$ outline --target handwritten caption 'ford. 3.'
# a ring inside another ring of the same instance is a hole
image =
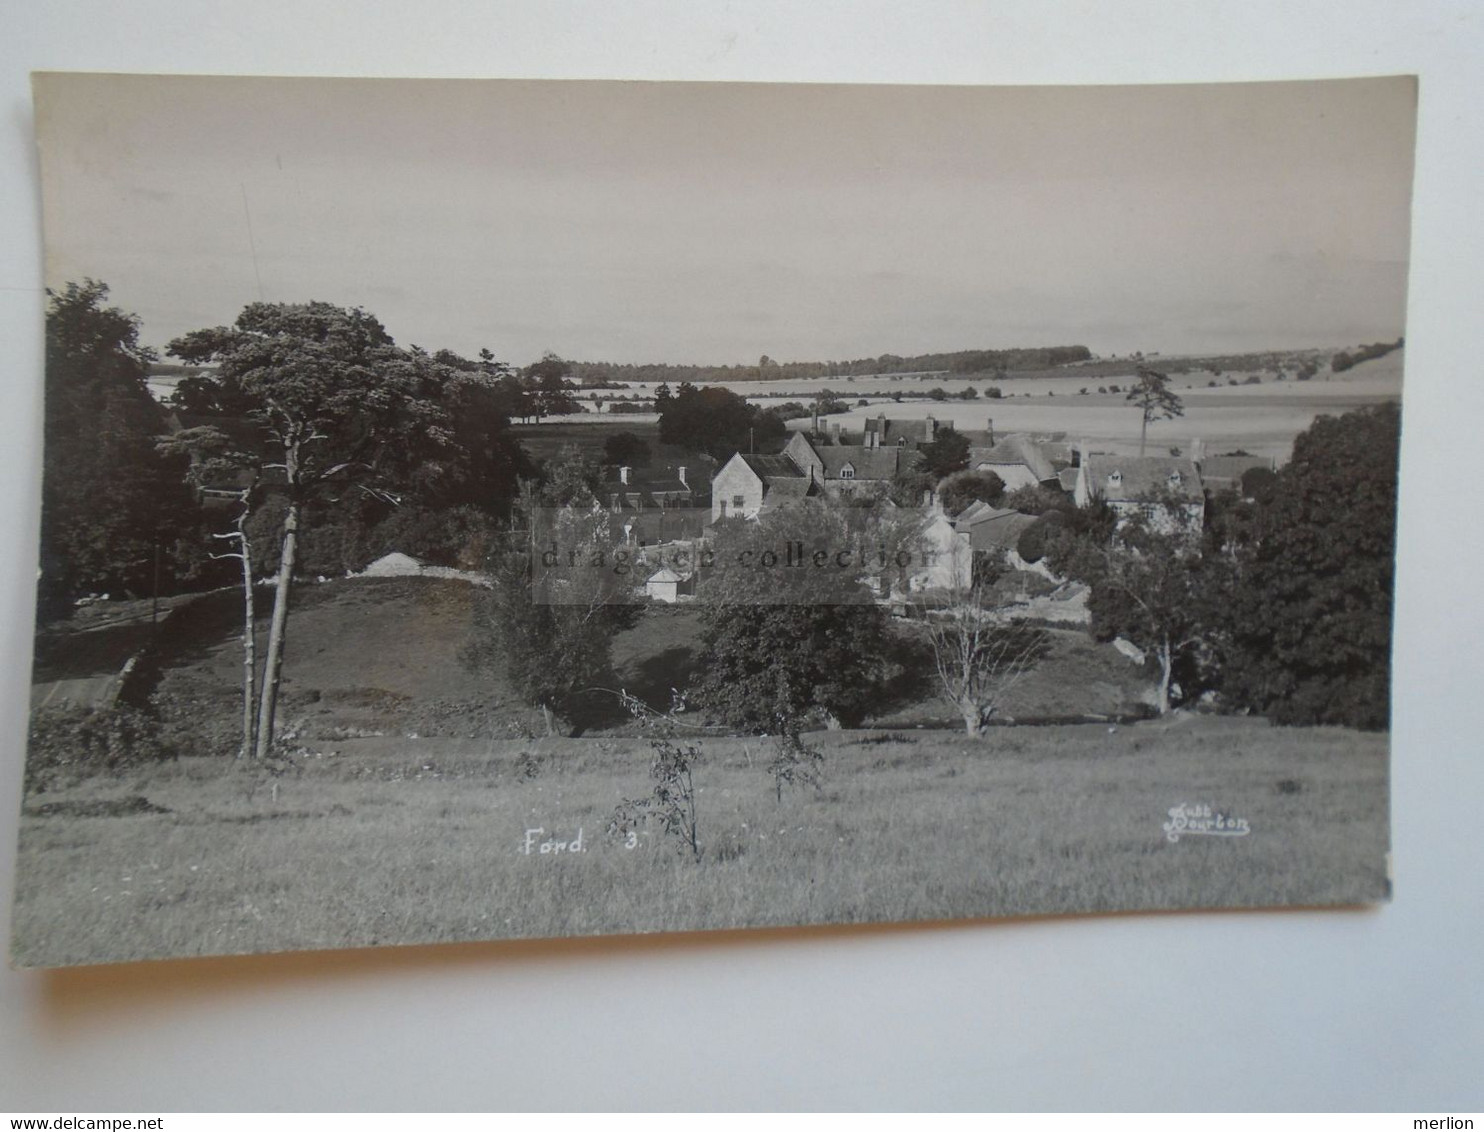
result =
[[[564,837],[554,832],[550,834],[544,827],[526,828],[518,850],[519,855],[555,856],[588,852],[589,844],[585,839],[584,828],[580,826],[574,836]],[[621,842],[624,849],[635,849],[639,843],[638,834],[634,831],[628,831]]]
[[[1169,819],[1162,827],[1169,842],[1176,843],[1183,836],[1206,836],[1239,837],[1249,835],[1250,827],[1247,819],[1234,817],[1221,811],[1216,811],[1209,805],[1191,805],[1182,803],[1168,810]]]

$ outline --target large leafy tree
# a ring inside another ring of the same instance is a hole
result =
[[[524,481],[509,522],[496,539],[486,567],[491,589],[478,603],[471,637],[462,654],[463,663],[476,671],[501,672],[520,697],[541,711],[549,734],[560,720],[569,726],[580,726],[606,691],[615,691],[611,655],[615,634],[633,624],[641,608],[633,602],[634,579],[626,549],[616,546],[609,518],[594,496],[596,465],[578,450],[566,447],[546,463],[544,482]]]
[[[185,460],[156,451],[155,436],[165,431],[165,414],[147,390],[146,379],[154,354],[139,342],[139,319],[107,304],[108,286],[87,279],[50,292],[46,321],[46,375],[40,605],[47,614],[61,610],[76,595],[90,591],[142,594],[187,572],[199,554],[185,550],[179,541],[198,516],[183,479]]]
[[[1339,724],[1376,730],[1388,726],[1400,409],[1395,402],[1319,419],[1295,441],[1292,460],[1279,471],[1253,509],[1234,555],[1235,576],[1221,640],[1224,668],[1221,692],[1234,705],[1263,713],[1283,724]]]
[[[757,522],[737,520],[722,525],[713,541],[714,566],[700,592],[703,648],[692,690],[700,703],[715,717],[733,726],[760,731],[795,728],[809,714],[822,715],[827,722],[855,725],[879,699],[891,647],[884,614],[874,602],[870,582],[887,586],[895,552],[912,534],[906,527],[894,527],[891,516],[872,507],[842,508],[808,502],[770,512]]]
[[[659,414],[659,434],[661,442],[708,454],[722,461],[739,451],[751,451],[782,438],[786,434],[782,421],[774,414],[763,412],[729,389],[717,386],[701,388],[683,382],[672,395],[665,386],[657,393],[656,408]]]
[[[523,374],[523,385],[530,399],[531,412],[539,421],[540,417],[581,412],[581,407],[575,396],[576,386],[570,379],[571,364],[553,353],[548,352],[537,362],[527,367]]]
[[[964,470],[968,467],[971,446],[968,437],[949,426],[940,429],[933,440],[919,449],[919,465],[934,477],[935,481]]]
[[[975,501],[981,501],[997,507],[1003,502],[1005,491],[1004,481],[995,472],[985,469],[955,473],[939,485],[939,494],[944,510],[951,515],[957,515]]]
[[[1145,651],[1157,666],[1156,709],[1163,716],[1173,707],[1173,687],[1177,670],[1195,671],[1203,649],[1214,632],[1222,589],[1218,565],[1204,557],[1198,532],[1168,532],[1152,530],[1137,518],[1100,546],[1092,556],[1093,568],[1083,575],[1092,585],[1089,601],[1093,634],[1104,641],[1121,636]],[[1181,693],[1188,694],[1195,689],[1182,686]]]
[[[234,386],[265,437],[262,450],[242,454],[274,504],[277,579],[258,710],[254,751],[261,758],[272,745],[291,594],[301,537],[312,505],[320,497],[360,493],[394,501],[400,487],[433,492],[443,485],[457,464],[455,434],[442,393],[449,369],[421,351],[398,349],[382,325],[366,311],[315,302],[300,304],[250,303],[232,325],[199,330],[171,342],[169,352],[187,362],[216,365],[218,380]]]

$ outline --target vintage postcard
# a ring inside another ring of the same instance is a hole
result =
[[[1351,905],[1389,897],[1388,756],[1393,569],[1416,95],[1412,77],[1225,85],[1036,88],[230,78],[42,73],[34,78],[47,272],[44,477],[31,718],[11,949],[23,967],[370,945],[1163,909]]]

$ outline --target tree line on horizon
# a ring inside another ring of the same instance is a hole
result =
[[[764,354],[756,365],[694,365],[659,363],[570,362],[574,377],[585,385],[607,382],[657,383],[800,380],[875,375],[931,372],[961,375],[994,374],[1016,369],[1046,369],[1089,360],[1094,356],[1086,346],[1068,345],[994,350],[974,349],[903,356],[890,353],[850,360],[778,362]]]

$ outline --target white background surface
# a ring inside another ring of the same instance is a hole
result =
[[[1461,1110],[1484,1107],[1484,747],[1476,725],[1484,692],[1479,427],[1484,420],[1483,11],[1473,3],[944,3],[678,4],[385,2],[373,5],[256,0],[224,6],[165,0],[44,5],[0,0],[0,415],[10,426],[0,504],[0,923],[7,937],[22,759],[38,500],[42,306],[39,228],[27,72],[35,70],[986,83],[1197,81],[1408,73],[1422,75],[1403,454],[1393,772],[1396,900],[1383,910],[1101,917],[933,927],[468,946],[148,964],[53,973],[0,971],[0,1110],[473,1109],[584,1107],[1275,1108]]]

